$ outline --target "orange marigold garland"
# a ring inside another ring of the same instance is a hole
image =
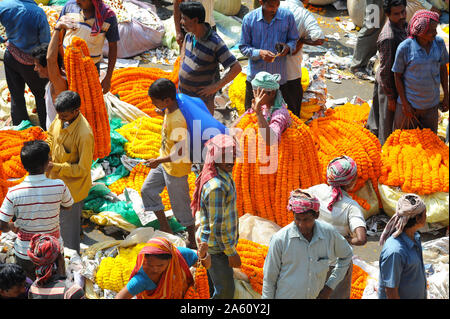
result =
[[[352,277],[350,299],[361,299],[364,291],[367,284],[367,280],[369,276],[362,268],[358,266],[353,264]]]
[[[419,195],[428,195],[437,192],[449,192],[449,147],[433,132],[429,129],[415,129],[413,130],[395,130],[389,137],[383,146],[381,157],[382,161],[381,175],[379,181],[380,184],[396,187],[400,187],[403,192],[408,193],[415,193]]]
[[[74,37],[70,46],[65,49],[64,62],[66,68],[68,84],[68,89],[76,92],[80,95],[81,101],[81,106],[80,110],[89,123],[93,131],[95,144],[94,153],[94,160],[98,158],[103,158],[109,155],[111,151],[110,129],[109,120],[103,96],[103,92],[97,70],[91,58],[85,41],[78,37]]]
[[[240,238],[236,247],[236,249],[241,259],[241,269],[247,276],[253,289],[260,294],[262,294],[263,276],[263,270],[265,259],[267,255],[268,250],[268,246],[262,245],[246,239]]]
[[[206,268],[201,264],[195,269],[194,280],[194,284],[190,286],[185,294],[184,299],[210,299],[209,285],[208,281],[207,272]]]
[[[240,141],[243,157],[238,160],[233,171],[233,177],[236,184],[238,216],[248,213],[273,221],[283,227],[294,219],[286,210],[289,195],[292,190],[300,187],[305,188],[321,183],[320,167],[316,150],[308,127],[301,120],[291,113],[294,120],[291,126],[282,135],[279,145],[267,146],[259,132],[256,116],[252,114],[245,114],[236,127],[242,130]],[[274,171],[270,171],[274,164]]]
[[[362,104],[362,105],[347,103],[343,105],[332,108],[328,108],[325,112],[325,116],[340,120],[346,121],[364,126],[366,125],[370,111],[370,107],[367,102]]]

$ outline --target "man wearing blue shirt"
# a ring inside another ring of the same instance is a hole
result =
[[[284,8],[280,8],[280,0],[260,0],[261,7],[250,12],[244,17],[242,25],[242,33],[239,48],[242,54],[249,58],[249,67],[247,76],[245,106],[246,110],[251,107],[251,103],[254,97],[251,82],[255,75],[261,71],[265,71],[272,74],[281,74],[280,89],[286,101],[293,100],[288,98],[290,93],[287,83],[286,56],[296,51],[297,41],[299,37],[297,28],[293,14],[288,10]]]
[[[6,28],[7,42],[7,49],[4,56],[5,74],[8,87],[11,94],[11,116],[13,125],[18,125],[24,120],[29,120],[24,93],[26,83],[35,97],[35,99],[40,125],[45,131],[46,127],[46,110],[44,97],[45,93],[45,86],[49,80],[40,78],[34,68],[34,61],[31,53],[33,49],[43,43],[49,43],[50,39],[50,29],[45,12],[32,0],[2,0],[0,3],[0,23]]]
[[[390,220],[386,226],[380,238],[380,245],[383,246],[380,256],[379,263],[380,270],[378,294],[380,299],[427,299],[427,293],[426,288],[427,284],[423,259],[420,235],[417,231],[426,225],[426,207],[423,201],[418,195],[412,194],[406,194],[399,199],[396,209],[396,213]]]

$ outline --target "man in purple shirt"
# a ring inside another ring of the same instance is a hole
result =
[[[254,97],[251,82],[257,73],[264,71],[273,74],[280,74],[280,89],[285,100],[289,101],[289,90],[286,85],[287,81],[286,68],[286,56],[295,51],[297,42],[299,37],[297,28],[293,14],[286,9],[280,8],[280,0],[260,0],[261,7],[252,11],[244,17],[242,25],[242,33],[239,48],[242,54],[249,58],[249,65],[246,84],[246,91],[245,106],[246,110],[250,108]]]

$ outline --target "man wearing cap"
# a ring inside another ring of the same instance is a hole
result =
[[[291,193],[287,209],[294,214],[294,221],[277,232],[271,239],[268,252],[263,269],[264,277],[263,281],[262,298],[267,299],[328,299],[335,288],[344,277],[350,265],[353,253],[351,247],[343,236],[338,233],[332,225],[318,220],[320,204],[319,200],[303,190],[297,189]],[[330,260],[338,260],[329,278],[327,278]]]
[[[426,288],[427,284],[423,259],[420,235],[417,231],[426,225],[426,207],[422,199],[417,194],[406,194],[401,197],[397,203],[396,212],[389,221],[384,230],[380,238],[379,244],[383,247],[380,255],[379,262],[380,273],[378,295],[380,299],[427,299],[427,293]]]

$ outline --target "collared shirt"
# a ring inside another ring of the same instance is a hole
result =
[[[134,296],[144,291],[149,290],[153,290],[157,288],[157,283],[153,282],[148,276],[142,267],[129,281],[126,286],[129,293]],[[188,248],[182,247],[176,247],[181,254],[187,263],[188,267],[192,267],[198,260],[197,253],[193,250]]]
[[[392,288],[398,288],[399,295],[401,299],[427,299],[426,285],[427,285],[425,270],[423,260],[420,235],[417,231],[414,236],[414,241],[409,238],[403,231],[397,238],[389,237],[385,243],[380,254],[379,265],[380,270],[378,291],[380,299],[386,299],[385,287]]]
[[[63,181],[58,179],[49,179],[43,174],[39,175],[30,175],[26,176],[23,182],[9,189],[7,194],[0,209],[0,220],[7,223],[15,216],[16,217],[15,224],[20,230],[28,235],[52,233],[60,230],[59,222],[60,206],[69,207],[74,203],[70,191]],[[15,240],[14,247],[15,254],[20,258],[25,260],[29,260],[27,253],[30,243],[28,240],[21,240],[19,237]]]
[[[66,30],[66,32],[63,43],[63,47],[65,48],[69,46],[73,37],[77,36],[85,40],[89,50],[92,59],[95,64],[103,58],[103,50],[105,39],[109,42],[118,42],[120,39],[118,28],[118,24],[116,16],[105,19],[99,34],[95,35],[91,35],[92,26],[95,24],[95,17],[85,17],[82,10],[78,5],[75,0],[71,0],[66,3],[61,12],[60,17],[67,16],[71,18],[78,23],[79,28]]]
[[[320,201],[320,210],[319,219],[324,221],[333,225],[342,236],[352,235],[358,227],[362,227],[366,228],[366,222],[360,205],[350,197],[350,195],[344,190],[342,191],[343,197],[332,206],[332,211],[329,211],[327,207],[331,199],[333,188],[326,184],[318,184],[307,189],[309,194],[313,195]]]
[[[413,108],[423,110],[435,107],[439,104],[440,94],[440,67],[444,66],[448,63],[449,57],[444,40],[438,36],[433,40],[429,54],[415,39],[409,38],[402,42],[398,47],[392,71],[398,73],[402,73],[406,97]],[[397,101],[401,105],[400,96]]]
[[[391,70],[393,65],[397,49],[401,42],[407,38],[407,22],[402,29],[391,23],[388,18],[387,21],[383,27],[378,38],[377,43],[380,61],[380,65],[376,74],[376,79],[378,83],[382,88],[386,96],[390,99],[396,100],[398,96],[397,90],[396,90],[394,74]]]
[[[43,43],[50,43],[50,29],[45,12],[32,0],[2,0],[0,3],[0,22],[5,28],[8,41],[25,53],[30,54],[34,48]]]
[[[207,29],[206,33],[201,39],[196,39],[194,34],[188,32],[185,37],[185,53],[179,73],[180,88],[180,92],[195,97],[200,97],[198,93],[199,90],[216,82],[216,76],[220,62],[225,70],[237,62],[237,60],[217,33],[206,23]]]
[[[277,54],[275,47],[277,43],[286,43],[290,48],[290,53],[295,50],[297,41],[299,37],[297,28],[293,14],[285,8],[279,8],[275,16],[270,23],[266,22],[263,16],[262,7],[260,7],[248,13],[244,18],[242,24],[242,30],[241,39],[239,44],[239,48],[242,54],[249,58],[249,68],[247,76],[247,81],[251,82],[255,75],[261,71],[265,71],[272,74],[281,74],[280,85],[287,83],[286,61],[286,57],[278,57],[272,63],[268,63],[262,60],[260,56],[260,50],[267,50]]]
[[[91,127],[85,117],[80,113],[78,117],[67,128],[63,128],[63,124],[58,115],[48,129],[48,136],[47,141],[50,145],[53,167],[48,176],[54,179],[62,179],[66,184],[70,190],[76,204],[86,198],[92,185],[91,172],[91,167],[93,159],[94,145],[94,138]]]
[[[224,253],[228,256],[232,256],[237,253],[236,248],[238,240],[238,217],[236,203],[236,193],[235,184],[232,178],[232,175],[217,168],[218,175],[204,184],[201,192],[200,217],[200,226],[197,231],[197,235],[203,242],[207,242],[209,247],[209,253],[213,254]]]
[[[324,38],[323,32],[314,16],[311,12],[304,8],[303,3],[299,0],[287,0],[285,1],[281,1],[280,8],[284,8],[293,13],[300,39],[309,38],[313,41]],[[287,81],[289,81],[301,78],[301,69],[303,54],[303,50],[301,49],[294,55],[290,55],[286,56]]]
[[[269,250],[263,268],[264,277],[263,281],[262,298],[271,299],[315,299],[326,284],[330,289],[335,289],[337,285],[344,277],[350,264],[353,253],[350,244],[329,224],[316,219],[311,242],[305,239],[294,222],[286,226],[272,236],[269,246]],[[330,261],[337,259],[337,263],[328,280],[326,279]]]

